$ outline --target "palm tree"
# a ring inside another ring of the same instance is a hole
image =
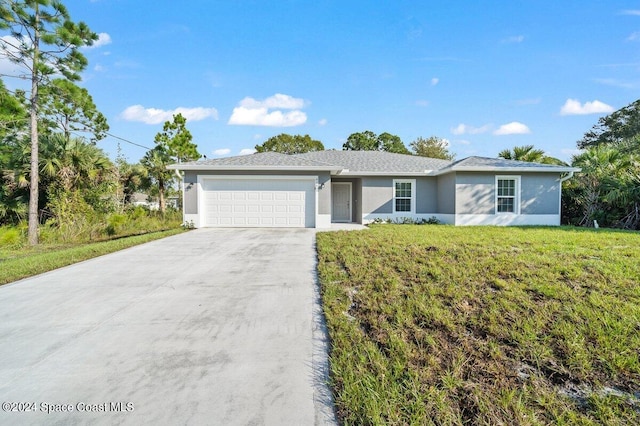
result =
[[[512,150],[506,149],[502,150],[498,155],[498,157],[510,160],[538,163],[560,165],[567,165],[562,161],[553,157],[547,156],[543,150],[539,149],[535,149],[533,145],[526,145],[522,146],[515,146]]]
[[[174,172],[167,169],[167,166],[174,162],[172,158],[163,144],[159,144],[152,149],[148,151],[142,159],[141,163],[147,170],[149,181],[157,186],[160,212],[165,213],[165,194],[168,188],[174,179]]]
[[[621,218],[627,204],[633,199],[638,200],[637,196],[638,166],[634,163],[633,158],[617,149],[607,145],[597,145],[589,148],[581,154],[574,156],[572,165],[583,169],[571,186],[577,187],[575,198],[576,203],[582,207],[582,216],[579,225],[591,225],[594,220],[604,220],[606,225],[611,225]]]

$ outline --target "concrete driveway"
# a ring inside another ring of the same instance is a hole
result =
[[[155,424],[294,425],[331,424],[335,422],[330,393],[325,383],[327,378],[326,335],[322,321],[316,279],[315,234],[314,230],[220,229],[201,229],[150,243],[0,287],[0,402],[6,403],[0,413],[0,424]]]

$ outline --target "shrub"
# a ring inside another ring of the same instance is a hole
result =
[[[13,227],[4,227],[0,229],[0,246],[17,246],[21,244],[23,239],[21,231],[17,228]]]
[[[121,214],[113,214],[108,217],[107,226],[105,230],[108,236],[113,236],[119,233],[128,220],[126,216]]]

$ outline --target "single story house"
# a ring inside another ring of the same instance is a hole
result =
[[[491,158],[471,157],[454,162],[438,159],[376,151],[348,151],[326,150],[292,155],[271,152],[174,164],[168,167],[182,173],[184,197],[184,221],[198,227],[292,227],[329,228],[333,222],[358,223],[366,224],[376,220],[428,219],[434,217],[444,223],[459,225],[560,225],[561,184],[579,170],[572,167],[533,163]]]

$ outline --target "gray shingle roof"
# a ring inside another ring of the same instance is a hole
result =
[[[349,151],[327,150],[294,155],[293,156],[332,164],[340,166],[344,169],[348,169],[348,173],[375,173],[392,174],[415,173],[424,173],[428,171],[434,171],[445,167],[451,164],[450,161],[410,155],[398,154],[381,151]]]
[[[182,163],[174,166],[180,166],[190,168],[194,167],[203,169],[209,166],[213,169],[217,167],[223,168],[238,167],[246,168],[253,167],[263,168],[268,167],[278,168],[282,167],[307,168],[315,169],[320,168],[327,170],[337,169],[332,165],[297,156],[284,154],[273,152],[264,152],[238,156],[194,161]]]
[[[439,159],[377,151],[348,151],[328,150],[291,155],[269,152],[240,156],[211,159],[175,164],[168,168],[182,170],[237,170],[305,170],[328,171],[345,174],[382,175],[438,175],[458,171],[511,171],[522,172],[526,171],[539,172],[562,172],[580,171],[576,168],[510,160],[498,158],[470,157],[454,162]]]
[[[476,170],[490,170],[499,169],[503,170],[534,171],[554,171],[561,172],[578,171],[578,169],[568,166],[545,164],[495,158],[490,158],[473,156],[454,162],[448,167],[444,168],[439,172],[453,171]]]

